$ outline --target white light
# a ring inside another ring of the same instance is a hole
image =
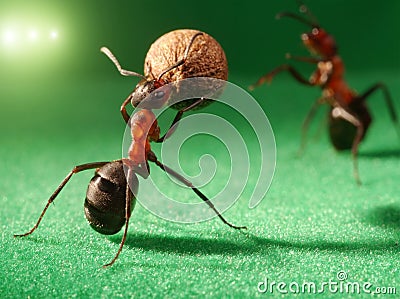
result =
[[[59,34],[55,31],[51,31],[50,34],[50,38],[54,40],[55,39],[57,39],[58,35]]]
[[[28,38],[32,41],[37,40],[38,34],[39,33],[35,30],[32,30],[28,32]]]
[[[41,31],[41,29],[36,27],[27,27],[23,28],[22,26],[14,27],[16,26],[7,26],[9,27],[0,28],[0,47],[2,46],[7,47],[14,50],[17,45],[21,47],[21,48],[25,48],[24,44],[27,46],[32,46],[40,41],[41,43],[44,42],[42,39],[47,38],[47,42],[59,40],[59,33],[57,29],[48,28],[46,31]]]
[[[16,40],[16,36],[14,32],[10,30],[8,30],[4,32],[3,36],[3,40],[5,44],[13,44]]]

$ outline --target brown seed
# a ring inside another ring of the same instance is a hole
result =
[[[228,76],[228,71],[227,60],[224,51],[220,45],[214,38],[204,32],[203,35],[197,37],[194,41],[189,51],[187,59],[184,64],[173,70],[165,74],[162,78],[166,83],[178,82],[183,79],[197,77],[210,77],[223,80],[227,80]],[[198,30],[184,29],[179,29],[165,34],[156,40],[151,46],[147,53],[145,60],[144,73],[151,78],[157,78],[164,70],[173,65],[178,61],[183,58],[186,49],[192,37],[199,32]],[[171,106],[177,109],[188,106],[192,101],[185,101]],[[212,101],[205,101],[205,106]],[[204,86],[197,86],[200,88],[207,88]]]

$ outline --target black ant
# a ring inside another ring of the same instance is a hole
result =
[[[317,68],[309,79],[304,78],[295,68],[288,64],[284,64],[279,66],[260,78],[254,85],[250,86],[251,89],[265,82],[271,82],[274,76],[283,71],[288,71],[293,78],[302,84],[310,86],[319,86],[322,90],[322,96],[314,102],[303,124],[301,150],[305,145],[306,133],[310,123],[319,105],[325,103],[330,104],[329,119],[329,129],[330,139],[334,147],[338,150],[346,150],[351,149],[353,158],[353,172],[357,183],[361,184],[359,176],[357,162],[358,148],[360,143],[364,138],[372,121],[372,117],[366,104],[366,100],[371,94],[380,89],[382,90],[392,120],[395,125],[397,132],[400,137],[400,132],[398,126],[398,118],[390,94],[386,85],[382,83],[377,83],[368,88],[364,93],[358,94],[348,86],[344,78],[344,64],[341,58],[338,54],[336,43],[332,35],[328,34],[318,23],[307,7],[300,2],[300,11],[308,16],[308,18],[289,12],[283,12],[277,15],[277,18],[288,17],[301,22],[312,28],[311,31],[301,34],[302,41],[313,57],[292,57],[289,53],[286,57],[299,61],[315,64]]]
[[[147,89],[147,94],[140,94],[140,110],[134,113],[131,118],[125,119],[130,128],[132,139],[127,158],[109,162],[94,162],[75,166],[50,197],[37,222],[31,230],[24,234],[13,236],[18,237],[27,236],[34,232],[39,225],[47,209],[70,179],[72,175],[88,169],[96,169],[95,175],[91,180],[88,187],[85,202],[85,215],[91,227],[99,233],[109,235],[118,233],[125,224],[123,236],[118,250],[114,258],[103,267],[111,266],[115,262],[123,248],[127,235],[129,220],[136,201],[136,197],[139,183],[136,173],[146,179],[150,174],[149,161],[154,163],[161,169],[192,189],[216,214],[225,224],[235,229],[246,229],[246,226],[236,226],[228,222],[219,212],[210,200],[189,181],[173,170],[160,162],[152,151],[150,142],[161,142],[165,136],[160,139],[160,129],[155,115],[151,110],[163,107],[168,101],[170,94],[170,88],[166,85],[152,91],[151,88]],[[195,105],[198,101],[179,112],[171,127],[178,121],[183,112]],[[121,73],[129,72],[121,69],[115,57],[111,56]],[[201,34],[196,34],[192,39],[185,52],[185,57],[195,37]],[[154,83],[144,82],[144,86],[149,85],[154,86]],[[135,99],[135,93],[130,98]],[[181,65],[177,63],[174,67]]]

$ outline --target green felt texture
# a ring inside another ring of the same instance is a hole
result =
[[[48,197],[73,165],[86,162],[117,158],[120,153],[121,124],[117,113],[110,117],[114,125],[108,131],[104,123],[94,122],[83,131],[73,123],[71,132],[62,123],[60,131],[49,129],[46,134],[37,132],[33,136],[19,131],[22,141],[14,134],[3,140],[1,151],[2,165],[1,218],[1,293],[2,297],[90,297],[145,296],[149,295],[175,297],[200,296],[233,297],[257,295],[257,283],[265,278],[286,283],[309,281],[320,283],[336,278],[336,273],[341,270],[348,272],[349,281],[369,282],[375,286],[394,286],[398,285],[400,212],[398,195],[399,141],[377,94],[371,102],[376,120],[360,150],[359,166],[363,186],[357,186],[353,180],[351,156],[347,153],[337,153],[330,147],[325,130],[315,139],[322,113],[312,130],[308,146],[303,156],[297,157],[301,121],[307,109],[300,102],[292,105],[297,108],[290,112],[271,99],[277,96],[291,102],[292,91],[282,91],[290,81],[283,79],[272,86],[261,88],[255,93],[267,101],[262,103],[274,125],[278,154],[276,174],[270,190],[263,202],[254,211],[247,208],[249,192],[245,191],[240,201],[224,215],[232,222],[249,227],[248,233],[243,234],[226,227],[217,218],[209,222],[188,225],[169,222],[154,216],[139,205],[134,210],[127,242],[122,253],[114,266],[105,270],[100,267],[112,258],[119,245],[121,233],[110,237],[99,235],[89,228],[83,216],[83,199],[92,171],[76,175],[49,210],[38,230],[26,239],[14,239],[12,234],[23,232],[33,225]],[[196,200],[191,193],[171,186],[169,191],[173,196]],[[295,92],[307,101],[313,94],[312,90],[299,86]],[[370,83],[375,77],[369,74],[353,80],[361,85]],[[84,88],[95,91],[93,96],[101,96],[95,83],[89,81]],[[120,83],[110,83],[106,97],[119,89]],[[393,83],[392,73],[382,77]],[[201,190],[212,193],[211,184]],[[245,78],[237,78],[246,84],[252,81]],[[393,94],[399,94],[400,90],[393,87]]]
[[[12,234],[25,232],[33,226],[50,195],[73,166],[87,162],[120,159],[124,124],[118,110],[120,105],[137,81],[120,77],[98,50],[104,44],[117,47],[123,61],[140,72],[145,51],[154,39],[167,30],[179,27],[200,28],[217,38],[226,49],[231,69],[230,80],[245,89],[263,73],[283,62],[285,51],[304,53],[297,35],[305,28],[293,22],[274,21],[274,14],[283,9],[296,9],[293,3],[255,5],[246,2],[240,11],[234,4],[228,7],[209,1],[192,9],[181,8],[186,2],[174,2],[163,10],[157,6],[146,8],[141,4],[121,3],[119,7],[111,7],[108,1],[75,2],[63,8],[52,5],[48,12],[63,14],[64,24],[70,22],[68,38],[44,66],[44,56],[2,56],[1,80],[0,142],[0,298],[188,298],[192,297],[243,298],[282,296],[276,289],[263,295],[257,291],[258,284],[268,278],[269,282],[313,282],[318,286],[330,280],[337,281],[337,272],[344,271],[348,276],[346,282],[370,283],[372,292],[378,287],[395,287],[400,293],[400,203],[399,192],[400,142],[391,122],[380,91],[368,100],[374,119],[367,137],[360,147],[359,164],[362,186],[357,186],[352,175],[352,160],[349,152],[337,153],[330,145],[324,122],[327,107],[321,108],[310,130],[307,146],[303,156],[298,156],[302,122],[311,104],[320,94],[320,90],[301,86],[282,73],[268,86],[263,86],[251,93],[266,112],[274,130],[277,147],[276,171],[270,190],[259,206],[252,210],[247,207],[255,178],[252,174],[241,198],[224,216],[234,224],[248,226],[248,231],[243,233],[230,229],[218,219],[194,224],[168,222],[155,216],[138,204],[133,211],[127,241],[119,258],[111,268],[101,269],[102,265],[110,261],[118,249],[122,234],[102,236],[90,228],[83,216],[83,204],[87,185],[93,174],[91,170],[74,176],[48,211],[36,232],[27,238],[15,239]],[[337,36],[350,70],[347,75],[350,85],[361,92],[378,80],[387,83],[399,112],[400,106],[399,43],[393,40],[399,29],[394,19],[399,10],[398,0],[364,6],[364,1],[355,1],[349,7],[348,1],[330,1],[323,5],[309,1],[314,12]],[[198,171],[197,159],[204,153],[192,141],[182,149],[181,160],[185,171],[192,175]],[[199,201],[190,190],[183,190],[172,184],[165,187],[168,194],[183,201]],[[222,182],[219,177],[200,190],[207,194],[214,194]],[[354,295],[329,292],[326,288],[323,297],[342,298]],[[171,110],[159,124],[164,130],[174,115]],[[219,150],[212,153],[217,161],[226,161],[225,151]],[[357,32],[368,29],[356,43],[348,24]],[[341,11],[348,23],[338,22],[335,13]],[[296,64],[306,75],[313,69]],[[236,31],[245,40],[238,48]],[[158,177],[161,171],[153,167],[151,176]],[[203,110],[207,113],[216,113],[212,105]],[[155,22],[145,21],[151,10]],[[249,151],[255,151],[256,144],[248,142]],[[356,8],[362,12],[352,21],[352,17]],[[212,21],[217,14],[227,22]],[[373,29],[370,25],[373,18],[379,21]],[[371,294],[361,294],[356,297],[370,298]],[[220,12],[225,8],[229,11],[224,17]],[[217,9],[209,10],[209,5],[217,5]],[[2,4],[11,12],[13,6]],[[243,176],[231,178],[241,182]],[[51,2],[43,1],[43,8]],[[395,298],[395,294],[381,297]],[[224,162],[218,165],[224,171]]]

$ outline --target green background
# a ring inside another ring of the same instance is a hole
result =
[[[0,298],[96,297],[237,297],[272,296],[257,293],[257,284],[265,278],[278,282],[314,282],[318,284],[336,279],[338,271],[345,271],[350,282],[369,282],[376,287],[400,287],[399,239],[400,231],[399,169],[400,145],[379,93],[370,98],[370,105],[375,121],[360,149],[359,167],[363,186],[357,187],[352,176],[352,164],[350,153],[336,153],[330,145],[323,126],[324,108],[312,127],[307,150],[301,158],[296,156],[300,140],[300,126],[309,106],[321,91],[301,86],[285,75],[278,76],[270,86],[263,86],[252,93],[268,115],[275,133],[278,157],[275,177],[267,196],[255,210],[248,210],[247,205],[252,186],[247,186],[241,200],[224,215],[233,223],[249,226],[247,235],[233,231],[217,220],[190,225],[168,222],[154,216],[139,205],[135,208],[126,245],[116,264],[110,269],[100,269],[117,251],[121,235],[107,237],[97,234],[85,223],[82,206],[87,184],[92,175],[91,171],[76,176],[50,208],[39,229],[27,239],[13,239],[13,233],[24,232],[34,224],[48,197],[74,164],[120,158],[124,124],[118,111],[121,103],[138,81],[120,76],[98,49],[104,45],[110,46],[126,68],[141,72],[146,51],[152,42],[165,32],[178,28],[197,28],[214,36],[226,50],[230,71],[230,81],[245,88],[262,74],[283,62],[285,52],[306,55],[298,36],[306,27],[292,20],[275,21],[275,13],[284,10],[296,11],[295,1],[233,1],[226,3],[205,0],[191,4],[187,1],[152,2],[147,4],[143,1],[62,1],[0,2],[0,29],[10,26],[55,27],[59,33],[58,40],[33,44],[23,43],[0,47],[0,143],[0,219],[1,237]],[[325,28],[335,36],[346,65],[349,84],[361,92],[378,80],[387,83],[399,109],[400,85],[399,1],[338,1],[308,1],[309,6]],[[204,153],[193,144],[182,154],[183,168],[192,171],[193,157]],[[193,194],[171,185],[169,192],[190,201]],[[220,184],[216,181],[202,189],[207,195]],[[312,71],[312,66],[296,63],[305,75]],[[203,111],[214,114],[216,108],[210,106]],[[325,296],[340,297],[344,295],[325,292]],[[215,160],[224,159],[217,151]],[[160,123],[165,128],[167,120]]]

